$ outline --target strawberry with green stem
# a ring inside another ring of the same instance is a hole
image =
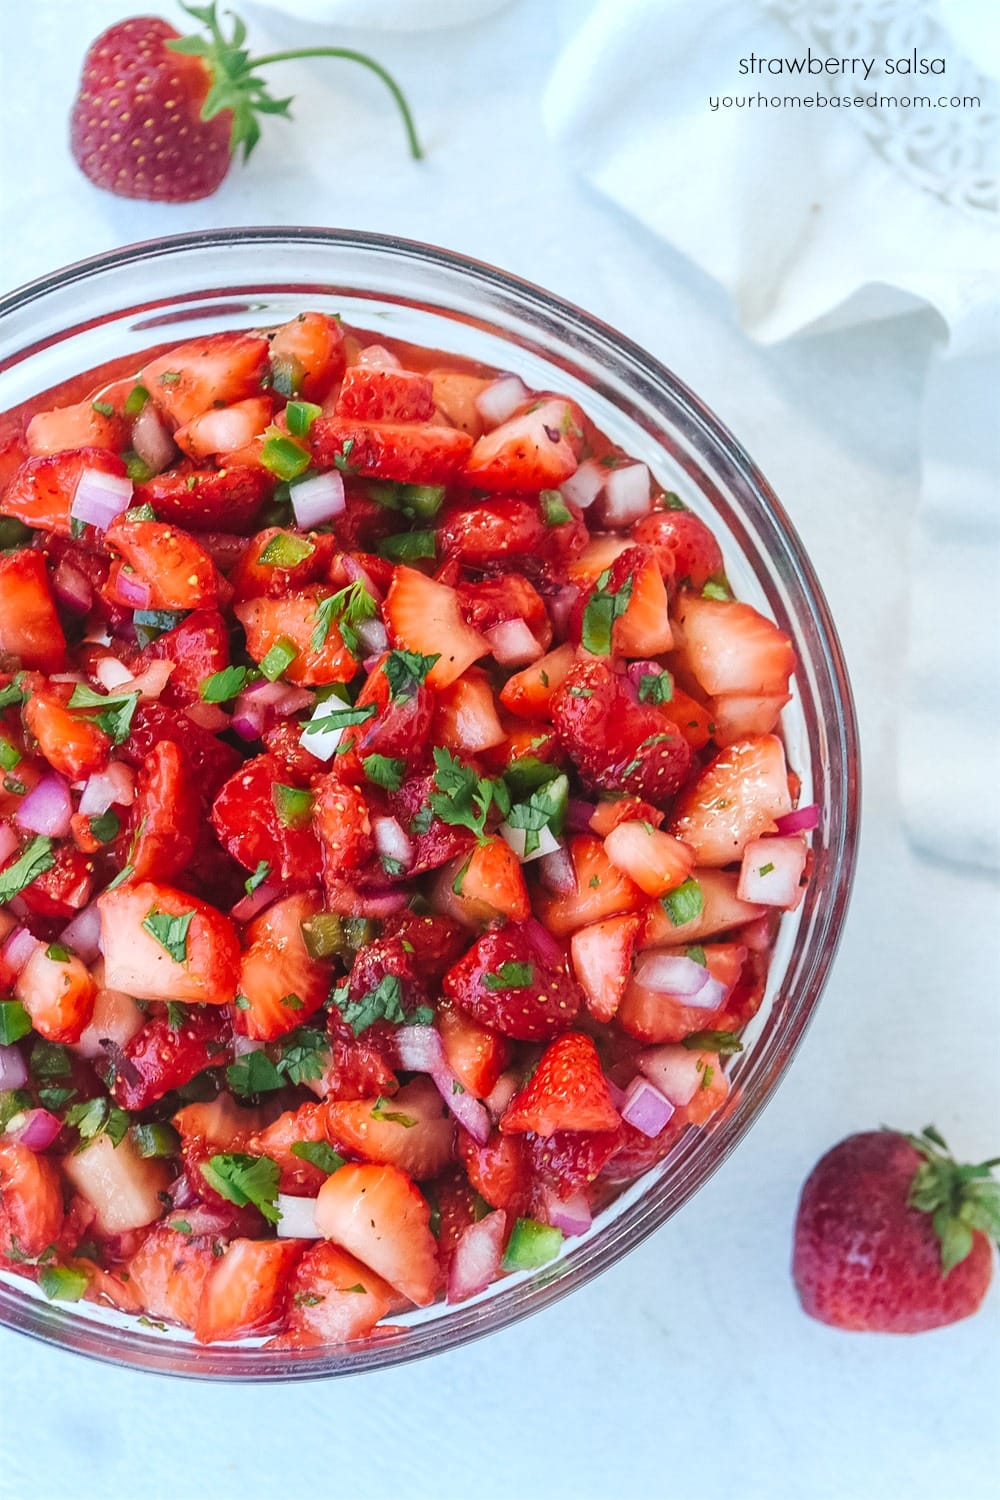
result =
[[[137,17],[118,22],[102,34],[88,50],[71,116],[71,151],[88,180],[119,196],[170,202],[188,202],[211,195],[220,186],[239,147],[245,161],[261,137],[260,115],[290,116],[291,98],[273,98],[259,70],[280,62],[313,57],[335,57],[359,63],[382,80],[400,108],[412,157],[422,155],[410,109],[396,81],[375,59],[349,48],[307,47],[253,57],[245,47],[246,27],[234,14],[229,35],[224,34],[214,2],[206,6],[181,6],[207,30],[183,37],[170,23],[156,17]]]

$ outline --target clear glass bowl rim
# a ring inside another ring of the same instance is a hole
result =
[[[261,1382],[324,1378],[383,1368],[453,1349],[540,1311],[606,1270],[666,1222],[716,1171],[756,1120],[797,1050],[818,1003],[843,927],[853,879],[860,815],[858,732],[847,668],[826,600],[801,541],[777,497],[744,448],[712,412],[677,376],[634,341],[558,296],[484,262],[417,241],[366,232],[303,226],[246,227],[178,234],[136,243],[72,263],[0,296],[0,320],[24,311],[50,294],[109,272],[148,265],[153,279],[156,262],[166,256],[234,247],[287,250],[303,245],[368,252],[449,274],[512,300],[533,323],[544,350],[545,328],[555,328],[618,357],[692,424],[710,453],[751,495],[742,502],[755,510],[754,521],[780,546],[798,607],[816,631],[810,663],[830,717],[826,723],[831,793],[823,842],[827,868],[837,874],[831,900],[804,952],[805,974],[788,1007],[767,1072],[754,1077],[743,1090],[739,1106],[703,1134],[699,1149],[687,1153],[681,1182],[655,1180],[643,1196],[557,1263],[557,1276],[548,1267],[486,1302],[454,1305],[441,1320],[353,1349],[280,1358],[259,1348],[200,1346],[100,1325],[0,1285],[0,1325],[103,1362],[182,1377]],[[88,326],[81,322],[58,337]],[[33,351],[24,345],[17,362]]]

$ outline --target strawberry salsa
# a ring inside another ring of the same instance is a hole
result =
[[[425,349],[363,336],[310,311],[272,332],[220,332],[82,377],[0,421],[0,1260],[55,1300],[92,1300],[213,1342],[263,1336],[289,1350],[378,1336],[406,1308],[473,1296],[499,1277],[545,1264],[620,1190],[726,1105],[740,1031],[760,1005],[777,921],[802,897],[816,808],[795,808],[799,790],[776,729],[796,661],[787,635],[729,590],[720,549],[708,526],[602,435],[572,399]]]

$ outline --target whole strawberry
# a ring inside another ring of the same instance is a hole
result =
[[[304,56],[331,56],[358,62],[382,78],[400,107],[413,157],[421,155],[410,112],[398,85],[376,61],[353,50],[327,47],[301,49],[253,58],[244,47],[246,27],[234,16],[229,37],[223,35],[214,5],[181,7],[208,31],[184,37],[165,20],[146,16],[116,22],[95,41],[87,52],[71,115],[70,142],[74,159],[91,182],[119,196],[182,203],[208,196],[219,188],[239,147],[245,161],[260,138],[259,114],[289,115],[292,99],[273,99],[258,71],[263,66]]]
[[[792,1274],[804,1310],[819,1321],[847,1330],[912,1334],[949,1324],[977,1312],[993,1276],[991,1240],[1000,1234],[1000,1187],[989,1174],[996,1161],[974,1166],[957,1166],[938,1132],[930,1125],[917,1137],[884,1129],[850,1136],[827,1153],[813,1170],[802,1189],[795,1229]]]

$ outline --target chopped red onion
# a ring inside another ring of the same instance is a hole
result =
[[[802,893],[801,882],[808,854],[807,847],[801,835],[763,837],[752,840],[745,846],[737,889],[738,899],[773,907],[792,909],[798,904]]]
[[[749,950],[764,953],[768,952],[772,946],[771,923],[771,917],[766,914],[742,926],[738,931],[738,941]]]
[[[100,953],[101,925],[101,916],[95,901],[81,910],[76,915],[60,934],[60,942],[77,953],[87,963],[95,962]]]
[[[570,617],[579,597],[580,589],[574,584],[567,584],[555,590],[546,600],[547,609],[557,637],[565,637],[569,627]]]
[[[405,868],[409,867],[413,860],[414,854],[413,843],[396,818],[383,816],[372,818],[372,827],[376,851],[382,857],[397,861]]]
[[[651,1081],[664,1098],[676,1107],[682,1107],[689,1103],[702,1084],[702,1074],[698,1069],[699,1054],[678,1044],[670,1044],[647,1049],[640,1053],[636,1060],[640,1072]]]
[[[41,944],[26,927],[17,927],[6,940],[2,950],[4,962],[14,974],[18,975]]]
[[[68,557],[63,557],[55,569],[52,579],[53,592],[58,601],[67,609],[76,614],[85,615],[89,612],[93,601],[93,595],[90,583],[86,576],[77,569]]]
[[[633,701],[638,701],[638,695],[642,679],[648,676],[660,677],[665,670],[658,662],[651,660],[636,660],[629,663],[626,669],[626,677],[632,689]]]
[[[119,691],[126,693],[138,692],[144,700],[157,700],[162,693],[175,669],[175,663],[166,659],[153,659],[138,675],[129,677],[119,686]]]
[[[129,478],[85,468],[80,475],[70,509],[71,518],[92,525],[102,530],[107,530],[117,516],[128,508],[133,492],[133,484]]]
[[[452,1303],[460,1302],[486,1289],[500,1274],[507,1220],[504,1210],[495,1210],[479,1220],[467,1226],[458,1240],[451,1262],[447,1290],[447,1302]]]
[[[80,797],[78,809],[80,813],[89,816],[105,813],[112,805],[131,806],[135,795],[135,771],[124,762],[112,761],[104,771],[93,773],[85,785]]]
[[[522,924],[522,929],[543,961],[561,967],[565,967],[565,953],[559,942],[537,919],[532,917]]]
[[[0,1045],[0,1090],[11,1090],[24,1087],[28,1080],[28,1071],[26,1062],[16,1045]]]
[[[489,1114],[494,1122],[498,1121],[514,1096],[518,1091],[520,1083],[517,1073],[512,1070],[501,1075],[493,1089],[484,1101]]]
[[[577,888],[577,880],[571,855],[565,846],[561,845],[556,849],[544,855],[538,864],[539,877],[542,884],[551,894],[564,895],[572,894]]]
[[[537,831],[537,848],[530,853],[526,853],[527,830],[513,827],[504,821],[499,825],[498,832],[515,854],[521,863],[528,863],[557,853],[562,847],[551,831],[547,826]]]
[[[343,478],[339,471],[331,469],[292,486],[290,492],[291,503],[297,526],[303,530],[309,530],[343,513],[346,508],[346,499]]]
[[[637,463],[628,465],[609,471],[604,486],[604,518],[608,527],[621,528],[627,526],[649,513],[652,508],[649,470],[645,464]]]
[[[240,693],[234,703],[234,711],[230,726],[243,738],[249,740],[259,738],[265,728],[279,718],[285,717],[297,712],[313,703],[313,695],[305,689],[278,681],[261,680],[252,684]],[[313,750],[313,746],[307,741],[307,748]]]
[[[130,681],[132,677],[131,669],[114,656],[109,654],[98,659],[93,668],[94,674],[100,684],[109,694],[113,694],[125,683]]]
[[[115,579],[115,590],[120,601],[132,609],[146,610],[150,608],[152,594],[151,585],[123,568],[118,570]]]
[[[472,1094],[465,1090],[450,1067],[446,1065],[432,1071],[431,1076],[444,1101],[457,1121],[479,1145],[485,1145],[491,1132],[492,1123],[485,1105]]]
[[[638,1076],[632,1080],[626,1091],[624,1104],[621,1113],[624,1120],[647,1137],[655,1137],[664,1129],[675,1111],[675,1105],[646,1078]]]
[[[32,832],[56,838],[65,837],[69,832],[73,808],[68,784],[62,776],[54,773],[43,777],[21,802],[15,815],[15,820],[20,827]]]
[[[176,450],[172,436],[165,427],[153,402],[147,402],[133,424],[132,433],[132,448],[153,475],[161,473],[173,462]]]
[[[406,1071],[430,1073],[447,1066],[442,1040],[438,1031],[432,1026],[403,1025],[396,1029],[394,1036],[395,1047],[399,1066]]]
[[[596,460],[588,460],[578,466],[574,474],[562,483],[559,489],[565,498],[583,510],[591,506],[600,494],[608,475],[608,470]]]
[[[517,375],[504,374],[483,389],[475,398],[475,405],[487,431],[500,426],[510,418],[518,408],[528,401],[530,393]]]
[[[241,1033],[234,1033],[232,1046],[234,1058],[246,1055],[254,1051],[258,1050],[260,1042]]]
[[[586,1233],[591,1227],[593,1222],[590,1204],[585,1192],[580,1189],[564,1200],[560,1200],[553,1191],[549,1190],[545,1194],[545,1219],[552,1227],[557,1228],[567,1237],[576,1237]]]
[[[211,1236],[231,1232],[232,1224],[231,1212],[225,1208],[215,1208],[199,1203],[191,1191],[186,1203],[180,1201],[185,1195],[175,1189],[174,1196],[175,1209],[183,1209],[183,1217],[191,1236]]]
[[[709,972],[706,967],[683,955],[653,951],[648,951],[640,956],[635,967],[635,978],[638,983],[653,991],[689,1000],[693,1003],[710,978]]]
[[[43,1108],[34,1108],[26,1111],[20,1117],[16,1116],[9,1122],[6,1132],[6,1137],[27,1147],[34,1152],[43,1152],[50,1146],[59,1134],[63,1124],[56,1115]],[[15,1127],[14,1120],[18,1121]]]
[[[275,901],[280,893],[281,887],[277,882],[265,881],[251,893],[240,899],[232,908],[231,914],[237,920],[243,922],[249,921]]]
[[[591,831],[591,821],[596,809],[596,804],[583,799],[571,797],[568,802],[566,821],[566,830],[571,833],[583,833]]]
[[[0,827],[0,865],[5,864],[10,857],[16,852],[19,846],[19,841],[13,827],[7,823],[2,823]]]
[[[820,811],[818,804],[811,804],[796,809],[775,819],[775,825],[778,835],[784,835],[813,830],[819,825]]]
[[[546,653],[524,620],[512,618],[482,632],[490,645],[493,656],[501,666],[520,667],[537,660]]]
[[[278,1193],[276,1201],[280,1216],[276,1228],[277,1238],[293,1238],[314,1239],[323,1238],[322,1232],[316,1227],[315,1216],[317,1199]]]
[[[615,1109],[620,1113],[625,1102],[626,1095],[624,1090],[617,1085],[611,1078],[605,1076],[605,1081],[611,1101]]]
[[[389,643],[388,636],[385,625],[378,619],[373,618],[361,621],[354,627],[359,639],[365,648],[370,654],[368,660],[376,661],[380,655],[388,649]],[[370,672],[371,668],[366,666],[366,670]]]
[[[342,906],[338,907],[335,900],[328,901],[329,909],[348,915],[382,919],[404,909],[408,904],[409,897],[407,891],[400,887],[381,890],[366,890],[354,889],[350,891]]]

